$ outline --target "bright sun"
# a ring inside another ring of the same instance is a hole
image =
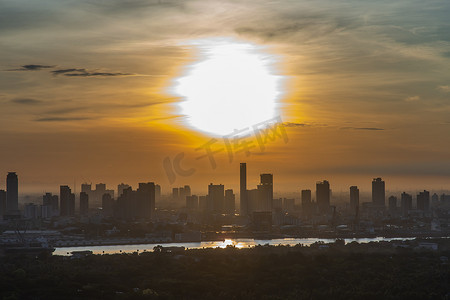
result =
[[[277,103],[281,95],[281,84],[282,76],[275,74],[273,68],[275,60],[274,56],[263,52],[262,47],[254,44],[241,42],[227,38],[199,39],[193,43],[200,51],[200,60],[187,67],[187,73],[176,80],[174,87],[174,93],[184,99],[179,104],[181,115],[185,115],[188,125],[193,128],[211,135],[220,136],[232,134],[234,130],[243,130],[254,125],[268,120],[277,116]]]

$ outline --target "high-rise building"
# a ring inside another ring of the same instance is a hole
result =
[[[208,205],[209,199],[208,201],[208,196],[199,196],[199,207],[200,211],[204,212],[208,210]]]
[[[7,210],[9,213],[13,213],[18,211],[18,177],[15,172],[9,172],[7,176],[7,180],[6,184],[7,190],[6,189],[7,197]]]
[[[192,196],[186,196],[186,208],[190,210],[197,210],[199,205],[199,201],[198,196],[194,195],[190,195]]]
[[[389,206],[389,211],[392,213],[396,212],[397,208],[397,200],[398,200],[396,196],[391,196],[388,198]]]
[[[105,193],[102,197],[102,212],[103,216],[107,216],[108,217],[113,215],[114,209],[114,200],[109,193]]]
[[[7,212],[7,194],[5,190],[0,190],[0,217],[6,214]]]
[[[161,186],[158,184],[156,184],[155,187],[155,201],[159,201],[161,198]]]
[[[142,218],[149,219],[153,218],[155,211],[155,186],[154,182],[149,182],[147,183],[139,183],[139,187],[137,191],[137,203],[138,211],[137,215]]]
[[[412,197],[411,195],[406,193],[407,192],[403,192],[401,195],[401,206],[402,212],[404,216],[407,216],[410,210],[412,210]]]
[[[223,213],[224,211],[224,185],[220,184],[219,185],[215,185],[211,183],[208,187],[208,199],[210,204],[209,207],[212,212],[217,213]]]
[[[52,195],[52,193],[45,193],[47,194],[43,195],[43,206],[49,207],[48,209],[49,211],[45,213],[48,215],[48,217],[57,216],[59,213],[59,209],[58,196],[56,195]]]
[[[271,174],[261,174],[260,177],[260,185],[257,186],[257,188],[260,192],[259,193],[259,211],[272,211],[273,205],[273,175]]]
[[[179,188],[173,188],[172,191],[172,200],[177,201],[178,201],[179,197]]]
[[[330,211],[330,201],[331,193],[330,186],[328,181],[325,180],[320,182],[320,181],[316,183],[316,199],[318,208],[320,213],[322,214],[329,213]]]
[[[357,186],[351,186],[350,189],[350,209],[352,213],[356,213],[359,207],[359,190]]]
[[[302,190],[301,193],[301,198],[302,208],[303,214],[307,216],[311,214],[312,203],[311,190],[307,189],[309,190]]]
[[[246,163],[240,163],[240,215],[247,216],[249,215],[249,204],[247,188],[247,180],[246,167]]]
[[[60,215],[63,216],[73,216],[75,213],[75,196],[71,191],[71,189],[67,186],[60,186]]]
[[[120,183],[118,186],[118,197],[120,197],[122,195],[124,190],[130,187],[129,185],[124,183]]]
[[[295,210],[295,199],[293,198],[283,198],[283,207],[284,211],[289,212],[294,212]]]
[[[417,209],[425,212],[429,211],[430,207],[430,195],[429,191],[424,190],[424,191],[419,193],[417,196]]]
[[[225,213],[230,214],[234,214],[235,210],[235,194],[234,194],[232,189],[228,189],[226,190],[225,191],[225,202],[224,207]]]
[[[385,207],[385,182],[380,178],[374,178],[372,182],[372,201],[373,205],[380,208]]]
[[[89,195],[85,192],[81,192],[80,195],[80,214],[83,215],[87,215],[89,210]]]

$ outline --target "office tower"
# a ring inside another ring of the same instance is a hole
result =
[[[75,196],[72,192],[71,194],[71,189],[67,186],[60,186],[60,215],[63,216],[73,216],[75,212]]]
[[[45,193],[47,194],[43,195],[43,206],[49,207],[49,210],[51,211],[48,212],[49,216],[47,217],[57,216],[59,212],[58,196],[56,195],[52,195],[52,193]]]
[[[152,181],[147,183],[139,183],[139,187],[136,192],[137,200],[137,205],[138,209],[137,216],[142,218],[149,219],[153,218],[155,210],[155,185]]]
[[[210,210],[215,213],[223,213],[224,209],[224,185],[220,184],[219,185],[215,185],[211,183],[208,187],[208,199],[210,204],[209,205],[209,210]]]
[[[402,212],[404,216],[407,216],[410,210],[412,210],[412,196],[408,194],[405,192],[404,191],[401,195],[401,206]]]
[[[235,194],[234,194],[232,189],[228,189],[226,190],[225,191],[225,203],[224,207],[225,213],[230,214],[234,214],[235,210]]]
[[[159,201],[161,198],[161,186],[158,184],[156,184],[155,187],[155,201]]]
[[[372,201],[373,205],[379,207],[379,208],[383,207],[384,209],[385,205],[385,182],[380,178],[374,178],[372,182]]]
[[[302,210],[304,215],[310,215],[311,213],[312,203],[311,190],[302,190],[301,192],[301,196]]]
[[[89,195],[85,192],[81,192],[80,195],[80,214],[83,215],[87,215],[89,210]]]
[[[124,190],[130,187],[128,184],[126,184],[122,183],[118,185],[118,197],[120,197],[123,193]]]
[[[417,209],[425,212],[429,211],[430,205],[430,195],[429,191],[423,190],[425,191],[421,192],[417,195]]]
[[[189,195],[191,196],[186,196],[186,208],[190,210],[197,210],[199,205],[199,201],[198,196],[194,195]]]
[[[389,206],[389,211],[392,213],[396,212],[397,208],[397,197],[395,196],[391,196],[388,198]]]
[[[321,182],[320,181],[316,183],[316,199],[319,211],[322,214],[331,212],[330,211],[330,198],[331,194],[329,182],[325,180]]]
[[[0,217],[6,214],[7,210],[7,194],[5,190],[0,190]]]
[[[7,183],[6,181],[7,189],[6,191],[7,195],[7,211],[10,213],[19,211],[18,210],[18,177],[15,172],[9,172],[7,176]]]
[[[249,215],[249,202],[247,192],[247,184],[246,167],[246,163],[240,163],[240,215],[247,216]]]
[[[357,212],[357,210],[359,206],[359,190],[357,186],[351,186],[350,189],[350,209],[352,214]]]
[[[295,210],[295,199],[293,198],[284,198],[283,201],[283,208],[285,212],[294,212]]]
[[[102,197],[102,212],[103,216],[111,216],[113,215],[114,205],[114,200],[109,193],[105,193]]]
[[[200,211],[207,211],[208,207],[208,196],[199,196],[199,207]]]
[[[261,174],[260,177],[260,185],[257,186],[257,189],[260,191],[259,208],[260,211],[272,211],[273,203],[273,175],[271,174]]]
[[[179,199],[179,189],[177,188],[173,188],[172,191],[172,198],[175,202],[176,201]]]

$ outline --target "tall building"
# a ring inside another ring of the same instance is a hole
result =
[[[240,215],[247,216],[249,215],[249,204],[247,188],[247,180],[246,163],[240,163]]]
[[[372,182],[372,201],[373,205],[382,208],[380,207],[385,207],[385,182],[380,178],[374,178]]]
[[[71,189],[67,186],[60,186],[60,215],[63,216],[73,216],[75,213],[75,196],[71,191]]]
[[[179,189],[177,188],[173,188],[172,191],[172,200],[177,201],[178,201],[179,197]]]
[[[235,210],[235,194],[234,194],[232,189],[228,189],[226,190],[225,191],[225,200],[224,209],[225,213],[230,214],[234,214]]]
[[[189,210],[197,210],[199,205],[199,201],[198,196],[194,195],[190,195],[192,196],[186,196],[186,208]]]
[[[325,180],[321,182],[320,181],[316,183],[316,199],[318,208],[320,213],[324,214],[325,213],[329,213],[330,211],[330,199],[331,195],[330,186],[328,181]]]
[[[5,190],[0,190],[0,217],[6,214],[7,212],[7,194]]]
[[[351,186],[350,189],[350,208],[352,213],[356,213],[359,207],[359,190],[357,186]]]
[[[114,207],[114,199],[110,197],[112,196],[106,192],[102,197],[102,212],[103,216],[105,216],[109,217],[113,215]]]
[[[396,212],[397,208],[397,197],[395,196],[390,196],[388,199],[389,210],[391,214],[392,213]]]
[[[85,192],[81,192],[80,195],[80,214],[83,215],[87,215],[89,210],[89,195]]]
[[[219,185],[215,185],[211,183],[208,187],[208,199],[210,204],[209,207],[211,211],[215,213],[219,213],[219,214],[224,212],[224,185],[220,184]]]
[[[153,218],[155,211],[155,186],[154,182],[149,182],[147,183],[139,183],[139,187],[137,190],[137,204],[138,210],[137,215],[142,218],[149,219]]]
[[[120,197],[122,195],[124,190],[130,187],[129,185],[124,183],[120,183],[119,185],[118,183],[118,197]]]
[[[302,190],[301,193],[301,201],[303,214],[307,216],[311,214],[312,204],[311,190],[307,189],[309,190]]]
[[[429,211],[430,207],[430,195],[429,191],[424,190],[424,191],[419,193],[417,196],[417,209],[425,212]]]
[[[9,172],[7,176],[7,180],[6,184],[7,190],[6,189],[7,197],[7,211],[10,213],[17,212],[18,210],[18,177],[15,172]]]
[[[158,184],[156,184],[155,187],[155,201],[159,201],[161,198],[161,186]]]
[[[273,175],[271,174],[261,174],[260,177],[260,185],[257,186],[257,189],[260,191],[259,196],[259,211],[272,211],[273,205]]]
[[[410,210],[412,210],[412,196],[408,194],[405,192],[404,191],[401,195],[401,206],[402,212],[404,216],[407,216]]]
[[[48,217],[57,216],[59,213],[59,209],[58,196],[56,195],[52,195],[52,193],[45,193],[47,194],[43,195],[43,206],[49,207],[49,211],[47,213]]]

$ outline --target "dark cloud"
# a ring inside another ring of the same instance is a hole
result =
[[[282,124],[286,127],[305,127],[310,125],[303,123],[285,122]]]
[[[382,128],[370,127],[342,127],[339,129],[346,130],[362,130],[373,131],[377,131],[386,130]]]
[[[46,65],[30,64],[28,65],[24,65],[17,69],[12,69],[8,71],[38,71],[44,69],[54,68],[55,66]]]
[[[42,103],[43,103],[43,101],[35,99],[27,98],[14,98],[16,99],[12,99],[11,102],[19,104],[28,105],[36,105]]]
[[[92,71],[82,68],[70,68],[68,69],[61,69],[50,71],[54,75],[62,75],[70,77],[107,77],[126,76],[132,76],[136,74],[117,72],[104,72]]]
[[[60,122],[73,121],[92,120],[92,118],[86,117],[42,117],[44,118],[39,118],[34,121],[39,122]]]

